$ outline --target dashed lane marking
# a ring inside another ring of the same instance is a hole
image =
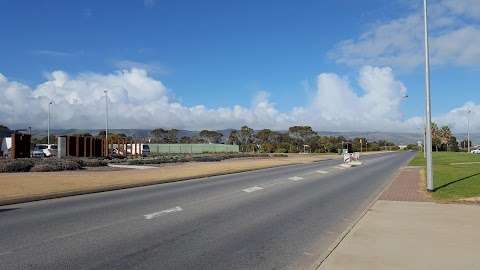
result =
[[[168,214],[176,212],[184,211],[183,210],[181,207],[178,206],[173,208],[163,210],[158,212],[156,212],[144,215],[145,219],[149,220],[155,218]]]
[[[322,170],[318,170],[315,172],[322,174],[326,174],[329,172],[327,171]]]
[[[305,179],[303,177],[295,176],[293,177],[287,178],[290,180],[295,181],[299,181]]]
[[[263,190],[265,188],[258,186],[255,186],[251,187],[241,190],[247,193],[249,193],[254,192],[259,190]]]

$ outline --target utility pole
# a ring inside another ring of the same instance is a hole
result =
[[[424,28],[425,62],[425,95],[426,117],[426,143],[427,169],[427,191],[432,192],[434,189],[433,183],[432,144],[431,121],[431,106],[430,83],[430,74],[429,51],[428,23],[428,5],[427,0],[424,0]]]
[[[107,157],[109,155],[109,151],[108,136],[108,91],[106,90],[104,90],[105,98],[105,111],[106,109],[105,118],[105,141],[106,147],[105,151]]]
[[[469,154],[471,150],[470,147],[470,117],[471,111],[469,108],[467,112],[468,113],[467,116],[467,150]]]

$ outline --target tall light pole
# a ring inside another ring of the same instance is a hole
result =
[[[53,104],[53,101],[50,101],[48,105],[48,115],[47,132],[47,144],[50,145],[50,133],[51,119],[51,115],[50,117],[51,112],[51,108]]]
[[[108,137],[108,91],[106,90],[104,90],[105,98],[105,125],[106,123],[105,130],[105,134],[106,148],[106,152],[105,152],[108,157],[109,152]]]
[[[469,154],[470,152],[470,117],[471,111],[472,110],[468,109],[467,114],[467,150]]]
[[[430,74],[429,51],[428,23],[428,5],[427,0],[424,0],[424,28],[425,62],[425,95],[426,117],[426,143],[427,169],[427,191],[432,192],[434,189],[433,182],[432,145],[431,122],[431,106],[430,83]]]

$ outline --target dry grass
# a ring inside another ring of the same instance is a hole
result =
[[[284,165],[299,163],[309,163],[318,160],[333,158],[341,158],[337,155],[290,155],[289,157],[227,160],[219,162],[195,162],[164,165],[158,168],[143,170],[129,170],[95,171],[84,170],[78,171],[48,172],[37,173],[33,172],[21,173],[8,173],[0,174],[0,202],[24,198],[28,198],[55,195],[69,193],[94,191],[100,189],[126,187],[134,185],[142,185],[153,183],[169,182],[200,177],[238,172]]]

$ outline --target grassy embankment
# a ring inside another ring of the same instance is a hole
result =
[[[476,155],[467,153],[447,152],[433,152],[434,184],[435,192],[432,194],[435,199],[444,200],[455,200],[463,198],[480,197],[480,155]],[[411,166],[425,166],[425,160],[422,152],[419,152],[415,158],[410,163]]]

